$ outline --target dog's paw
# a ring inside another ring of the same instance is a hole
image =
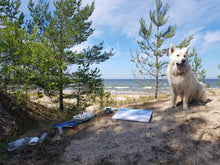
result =
[[[168,106],[164,109],[168,110],[171,110],[175,108],[175,106],[174,106],[170,105],[172,106]]]
[[[189,111],[189,108],[187,107],[183,107],[184,112],[185,111]]]
[[[176,105],[173,105],[173,104],[169,107],[172,108],[176,108]]]

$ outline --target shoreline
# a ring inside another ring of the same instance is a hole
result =
[[[115,91],[115,90],[113,91],[105,90],[105,93],[110,93],[112,95],[146,95],[146,96],[150,95],[154,95],[154,91],[134,91],[136,90],[132,91]],[[159,91],[158,94],[168,94],[166,93],[170,94],[171,93],[171,89],[169,90],[165,90],[167,91],[163,90]],[[62,91],[64,92],[62,93],[67,94],[72,94],[75,92],[72,90],[68,90],[70,89],[66,90],[66,89]]]
[[[108,103],[105,105],[103,106],[116,106],[124,104],[129,104],[146,102],[150,100],[154,100],[155,99],[154,96],[155,96],[154,92],[137,92],[139,91],[131,92],[125,91],[123,92],[109,92],[110,94],[109,99],[110,103]],[[40,104],[47,107],[48,108],[59,108],[59,103],[56,101],[58,97],[52,97],[52,98],[45,95],[41,98],[38,98],[36,94],[36,90],[31,92],[35,93],[34,95],[30,96],[30,100],[32,101]],[[92,105],[86,108],[85,111],[87,111],[87,109],[90,109],[90,111],[96,111],[93,109],[100,109],[99,105],[100,103],[101,102],[97,101],[93,103],[92,104]],[[158,92],[158,99],[160,99],[167,98],[171,96],[171,92]],[[76,99],[74,98],[65,98],[64,101],[64,103],[68,105],[75,104],[76,104]],[[220,88],[217,88],[211,89],[210,88],[206,90],[207,92],[207,94],[214,93],[220,90]],[[74,92],[71,90],[64,90],[63,93],[66,94],[71,94]]]

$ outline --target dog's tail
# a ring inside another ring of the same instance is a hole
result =
[[[200,101],[201,102],[206,102],[207,98],[205,86],[205,84],[201,82],[199,82],[201,86],[202,89],[201,90],[199,95]]]

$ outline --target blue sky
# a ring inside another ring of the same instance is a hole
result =
[[[90,18],[93,22],[92,26],[96,29],[91,37],[85,42],[72,49],[79,50],[90,45],[97,44],[104,40],[104,49],[109,50],[114,49],[115,55],[105,62],[96,66],[100,69],[104,79],[105,78],[115,78],[119,79],[130,78],[134,78],[131,71],[135,69],[135,65],[131,63],[129,50],[131,49],[134,51],[138,46],[136,41],[141,39],[138,34],[139,28],[139,21],[142,16],[148,25],[149,23],[149,13],[150,9],[155,9],[155,0],[95,0],[95,10]],[[206,78],[217,78],[217,75],[220,75],[220,69],[217,68],[220,63],[220,4],[219,0],[163,0],[163,4],[167,3],[170,7],[168,11],[169,19],[168,23],[163,27],[176,24],[177,26],[176,34],[173,38],[166,41],[164,46],[168,47],[171,43],[177,45],[186,37],[192,34],[195,36],[191,44],[191,49],[195,46],[198,51],[198,55],[202,60],[202,64],[206,72]],[[21,11],[25,10],[28,0],[22,0],[22,6]],[[83,0],[83,4],[91,4],[92,0]],[[169,60],[166,56],[164,59]]]

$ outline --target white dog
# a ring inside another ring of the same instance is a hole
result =
[[[188,60],[188,51],[189,47],[181,49],[176,48],[172,43],[169,49],[169,63],[167,72],[168,76],[168,80],[170,85],[172,89],[172,103],[171,105],[174,109],[177,97],[178,96],[180,96],[183,102],[183,109],[188,110],[188,102],[205,102],[206,100],[206,93],[204,84],[199,82],[198,81],[195,77],[191,69],[191,67]]]

